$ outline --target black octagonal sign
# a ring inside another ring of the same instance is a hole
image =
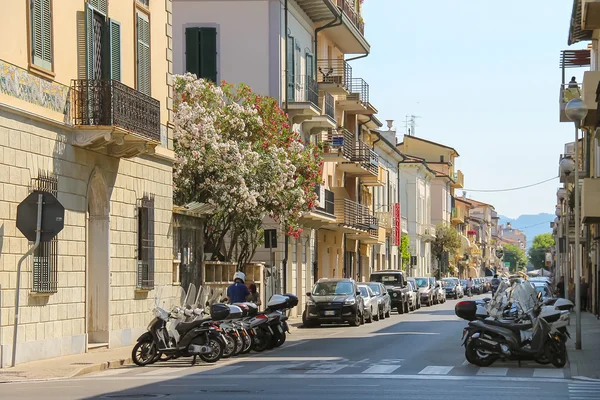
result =
[[[36,238],[38,198],[42,194],[42,207],[41,230],[40,242],[46,242],[52,240],[64,227],[64,214],[65,210],[63,206],[54,195],[48,192],[34,191],[18,205],[17,214],[16,226],[28,240],[34,242]]]

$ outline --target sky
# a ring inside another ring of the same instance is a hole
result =
[[[559,123],[559,92],[561,80],[560,50],[584,48],[586,44],[568,46],[567,42],[572,5],[571,0],[440,0],[418,1],[388,0],[365,0],[363,6],[366,37],[371,46],[371,54],[366,58],[351,62],[354,77],[362,77],[370,85],[370,101],[379,110],[378,119],[386,125],[385,120],[392,118],[399,135],[404,134],[406,115],[418,115],[416,136],[454,147],[460,155],[455,164],[465,175],[465,189],[501,189],[519,187],[557,177],[559,157],[564,151],[564,143],[574,141],[574,129],[572,123]],[[490,193],[466,192],[468,197],[493,204],[498,213],[513,218],[523,214],[554,213],[559,182],[557,178],[549,182],[524,190]],[[568,71],[567,81],[574,74],[581,83],[583,69]]]

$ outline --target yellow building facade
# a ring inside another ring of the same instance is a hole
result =
[[[5,2],[2,8],[0,36],[8,38],[0,48],[0,233],[0,283],[1,287],[0,366],[11,366],[16,293],[17,261],[32,246],[16,227],[16,207],[33,190],[50,191],[65,207],[64,228],[54,240],[41,244],[25,262],[21,277],[20,308],[16,363],[85,352],[90,350],[131,344],[146,327],[155,287],[172,282],[172,239],[170,235],[172,208],[172,103],[171,0],[24,0]]]

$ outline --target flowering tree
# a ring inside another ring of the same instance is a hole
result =
[[[302,231],[299,225],[300,215],[316,206],[315,185],[320,184],[322,160],[316,146],[302,142],[299,135],[290,128],[287,116],[278,105],[275,99],[254,94],[247,85],[233,86],[224,82],[219,86],[190,74],[175,77],[175,101],[174,110],[176,163],[174,170],[175,200],[179,205],[194,201],[215,205],[215,212],[207,222],[206,233],[207,251],[214,253],[213,258],[230,261],[236,260],[240,266],[251,260],[261,239],[260,228],[266,215],[285,225],[287,234],[298,237]]]

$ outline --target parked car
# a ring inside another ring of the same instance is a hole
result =
[[[429,306],[433,304],[434,300],[434,288],[432,283],[431,283],[429,278],[425,277],[416,277],[415,280],[419,291],[420,303]]]
[[[382,319],[390,317],[391,311],[391,299],[385,287],[382,283],[376,282],[368,282],[367,284],[377,296],[379,299],[378,316]]]
[[[377,296],[371,289],[368,285],[362,284],[357,286],[361,293],[363,299],[364,307],[365,321],[370,324],[374,320],[379,320],[379,305],[379,301]]]
[[[529,281],[534,288],[538,293],[541,292],[542,294],[542,300],[546,300],[548,298],[552,298],[553,296],[552,291],[548,283],[544,281],[538,281],[540,280],[531,281],[532,280]]]
[[[435,303],[440,304],[445,303],[446,299],[446,292],[441,281],[436,281],[434,286],[435,298]]]
[[[451,297],[455,299],[462,298],[464,295],[464,290],[459,279],[457,278],[444,278],[442,280],[447,297]]]
[[[411,311],[415,311],[416,309],[420,308],[420,301],[417,287],[415,282],[414,279],[410,278],[408,279],[407,280],[407,287],[409,290],[408,294],[409,304],[409,308]]]
[[[306,293],[307,297],[305,310],[303,314],[303,323],[305,327],[317,326],[323,323],[341,323],[348,322],[352,326],[358,326],[364,322],[364,302],[359,289],[355,281],[351,279],[338,279],[324,278],[318,280],[311,292]]]
[[[410,289],[407,287],[403,272],[398,270],[387,270],[383,271],[377,271],[372,273],[369,280],[372,282],[382,283],[385,287],[390,297],[391,303],[391,308],[396,309],[399,314],[406,312],[409,312],[409,297]]]

